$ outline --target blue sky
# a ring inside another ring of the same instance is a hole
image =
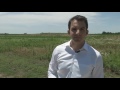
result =
[[[83,15],[87,17],[88,18],[89,28],[89,33],[92,34],[102,33],[103,31],[110,32],[120,32],[120,12],[0,12],[0,33],[18,34],[28,33],[29,34],[33,34],[50,32],[53,33],[66,33],[68,29],[68,23],[69,19],[75,15]]]

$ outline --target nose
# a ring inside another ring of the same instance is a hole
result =
[[[80,34],[80,30],[78,29],[77,28],[76,34]]]

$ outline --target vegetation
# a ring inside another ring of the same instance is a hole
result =
[[[47,73],[49,61],[50,61],[52,52],[54,48],[58,45],[67,41],[70,39],[68,35],[66,34],[46,34],[42,33],[42,34],[31,35],[27,34],[19,35],[14,35],[6,34],[0,35],[0,77],[3,78],[47,78]],[[95,48],[100,51],[103,57],[104,63],[105,78],[115,78],[120,77],[120,35],[113,34],[109,35],[104,34],[101,34],[97,35],[88,35],[88,37],[86,39],[87,42]]]

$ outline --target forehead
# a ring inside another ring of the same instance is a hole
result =
[[[71,27],[86,27],[85,23],[86,22],[82,21],[73,20],[71,23]]]

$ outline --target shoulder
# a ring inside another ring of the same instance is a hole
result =
[[[103,62],[101,53],[93,47],[89,45],[88,44],[89,49],[88,47],[88,51],[91,57],[91,59],[94,63],[95,66],[101,63],[102,65]]]
[[[66,46],[69,44],[69,40],[68,42],[63,43],[55,47],[54,51],[55,53],[59,53],[65,50]]]
[[[101,55],[100,51],[99,51],[92,46],[88,44],[88,52],[97,59],[97,58],[101,57]]]

